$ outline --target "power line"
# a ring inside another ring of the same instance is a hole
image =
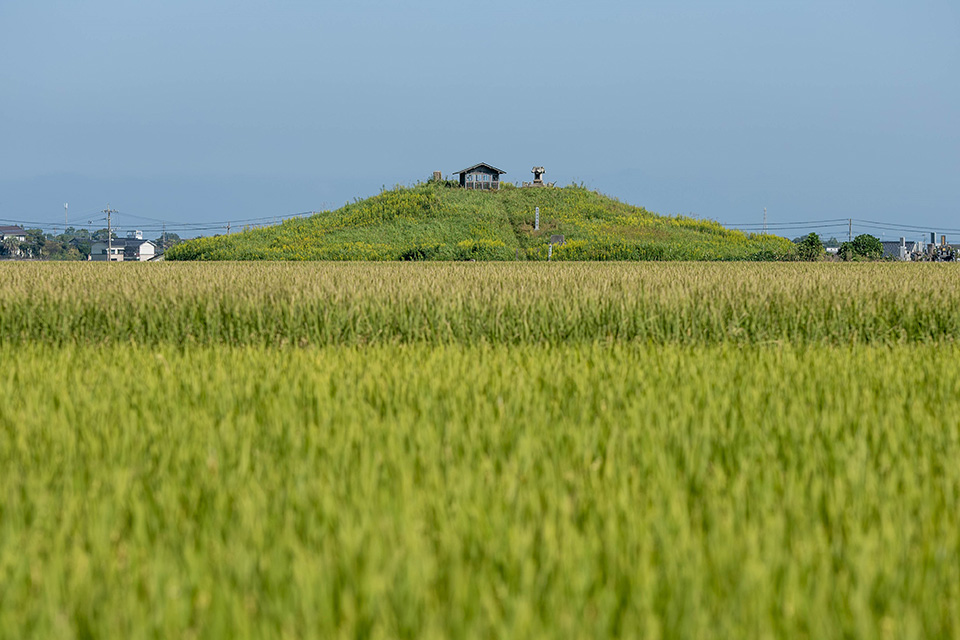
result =
[[[61,223],[58,222],[37,222],[35,221],[25,222],[21,220],[8,219],[4,219],[0,218],[0,222],[13,224],[22,226],[26,227],[28,225],[50,227],[57,226]]]
[[[197,234],[201,235],[207,232],[230,232],[238,227],[267,227],[290,220],[317,214],[317,211],[306,211],[277,216],[269,215],[220,221],[212,220],[189,222],[178,222],[105,208],[106,216],[89,219],[87,224],[73,225],[76,229],[91,228],[105,221],[111,229],[116,228],[110,214],[116,214],[147,222],[136,229],[145,232]],[[927,233],[931,231],[955,234],[960,234],[960,228],[948,228],[935,225],[920,225],[851,218],[831,218],[827,219],[763,222],[730,223],[716,222],[728,228],[749,233],[757,232],[770,233],[791,233],[807,229],[828,232],[846,228],[851,237],[854,223],[863,228],[906,233]],[[66,222],[40,221],[26,221],[0,217],[0,224],[13,224],[29,228],[55,229]],[[90,210],[74,215],[86,218]]]
[[[846,223],[848,219],[846,218],[838,218],[834,219],[828,219],[818,220],[802,221],[776,222],[768,223],[768,227],[774,227],[780,225],[796,225],[841,222]],[[749,223],[725,223],[729,226],[739,227],[744,226],[760,226],[755,222],[751,222]]]
[[[788,230],[800,228],[839,228],[846,227],[848,223],[813,224],[803,223],[793,223],[789,224],[781,224],[775,227],[768,225],[768,229],[772,231],[781,230]],[[763,227],[758,225],[736,225],[724,224],[727,228],[738,229],[742,229],[763,230]]]
[[[954,233],[960,233],[960,229],[941,227],[937,225],[924,226],[906,225],[902,225],[895,223],[888,223],[856,219],[854,220],[858,223],[879,228],[887,228],[890,230],[902,230],[922,232],[938,231]]]
[[[125,211],[121,211],[120,213],[125,216],[161,223],[167,222],[166,220],[136,215]]]
[[[187,232],[197,232],[222,230],[236,226],[272,226],[287,220],[296,219],[315,214],[317,212],[311,211],[292,213],[279,216],[271,215],[222,221],[182,222],[177,222],[133,214],[123,211],[111,209],[111,213],[152,222],[154,224],[138,225],[138,230],[147,231],[161,231],[165,228]],[[25,221],[21,219],[10,219],[0,218],[0,223],[16,224],[28,228],[58,228],[62,223],[50,221]],[[93,224],[93,220],[89,220],[87,225],[75,225],[75,228],[88,228]],[[107,220],[106,216],[93,219],[98,222]]]

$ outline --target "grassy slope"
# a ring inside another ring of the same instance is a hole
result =
[[[272,228],[248,230],[239,234],[191,240],[167,253],[174,260],[238,260],[261,259],[307,260],[397,260],[414,259],[457,260],[544,260],[551,234],[564,234],[567,245],[554,248],[553,259],[565,260],[729,260],[775,259],[793,256],[793,244],[777,236],[749,235],[726,229],[714,222],[682,217],[664,217],[580,187],[521,189],[506,187],[499,192],[474,192],[427,183],[410,188],[399,188],[305,219],[291,220]],[[534,208],[540,206],[540,231],[533,230]]]

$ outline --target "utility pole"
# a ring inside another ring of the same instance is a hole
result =
[[[226,226],[226,231],[227,235],[230,235],[231,228],[231,224],[228,220],[228,222]]]
[[[763,234],[767,234],[767,209],[768,208],[764,207],[763,218]]]
[[[64,232],[66,232],[66,230],[68,223],[68,203],[64,203],[65,219],[65,225]]]
[[[161,252],[163,254],[165,254],[166,242],[165,222],[164,224],[163,222],[162,233],[162,238],[161,245],[162,243]]]
[[[108,203],[108,208],[102,211],[104,213],[107,215],[108,246],[107,259],[108,262],[112,261],[112,234],[111,215],[118,211],[110,209]]]
[[[852,239],[852,218],[848,218],[848,242],[853,240]]]

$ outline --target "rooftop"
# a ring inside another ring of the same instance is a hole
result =
[[[506,172],[486,163],[479,163],[472,166],[462,170],[454,172],[458,174],[468,173],[472,171],[481,167],[484,167],[499,174],[505,174]]]

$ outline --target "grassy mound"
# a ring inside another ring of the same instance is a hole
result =
[[[547,260],[550,235],[563,234],[567,242],[553,248],[553,260],[772,260],[793,258],[796,249],[786,238],[728,230],[715,222],[686,217],[658,215],[581,187],[519,189],[506,184],[499,192],[470,191],[430,182],[407,188],[401,187],[304,219],[290,220],[274,227],[246,230],[238,234],[193,239],[168,251],[167,259],[180,260]],[[540,229],[534,230],[534,207],[540,207]]]

